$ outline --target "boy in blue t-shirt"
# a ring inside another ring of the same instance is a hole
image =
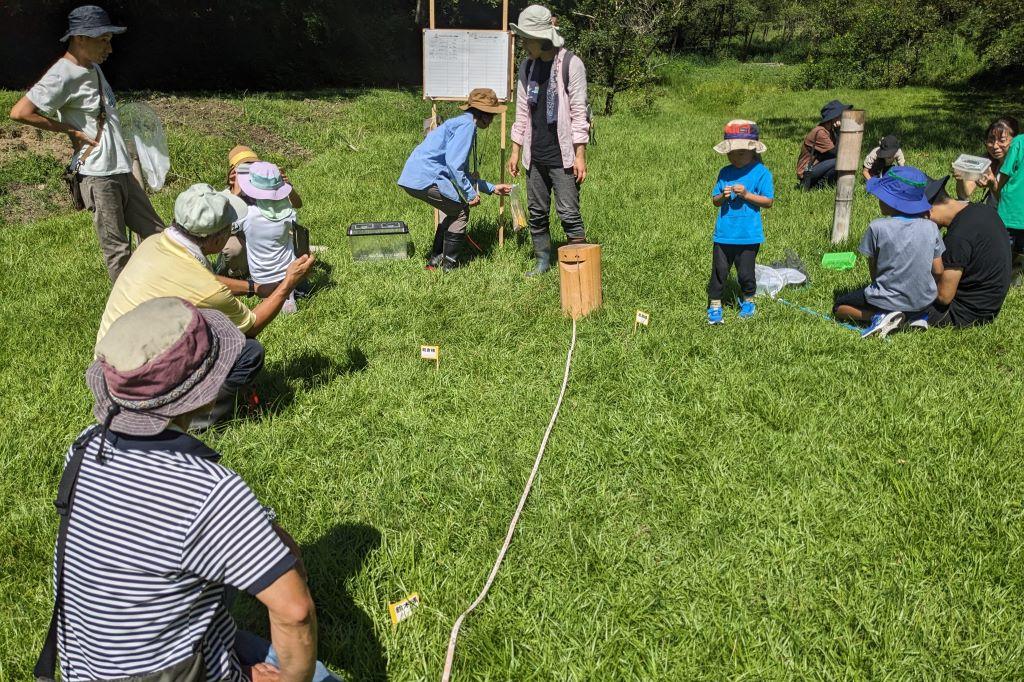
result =
[[[759,209],[772,207],[774,199],[773,176],[759,157],[767,148],[759,139],[759,129],[755,122],[744,120],[732,120],[724,128],[724,140],[714,147],[715,151],[728,156],[730,165],[721,169],[712,193],[712,203],[719,208],[714,234],[712,271],[708,287],[708,304],[707,315],[709,325],[723,324],[722,293],[731,268],[735,264],[742,295],[739,316],[742,320],[753,316],[756,310],[753,298],[756,291],[755,262],[759,248],[764,239],[763,224]]]

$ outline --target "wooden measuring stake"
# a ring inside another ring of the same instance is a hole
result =
[[[650,314],[638,309],[635,315],[633,327],[633,333],[637,332],[638,325],[641,325],[645,327],[649,326]]]
[[[439,346],[433,345],[421,345],[420,352],[420,358],[424,360],[433,361],[435,364],[435,369],[439,371],[439,363],[440,351]]]
[[[388,611],[393,625],[396,625],[411,616],[416,608],[420,605],[420,597],[417,593],[413,593],[403,600],[388,605]]]

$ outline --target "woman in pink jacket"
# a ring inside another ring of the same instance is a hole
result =
[[[539,275],[549,270],[551,262],[551,240],[549,226],[551,194],[555,196],[556,211],[570,244],[586,242],[585,231],[579,208],[579,188],[587,175],[585,150],[590,138],[586,73],[582,60],[570,51],[563,49],[564,39],[557,31],[550,10],[540,5],[531,5],[524,10],[512,28],[523,40],[528,57],[519,66],[516,93],[516,117],[511,129],[512,148],[508,169],[513,177],[518,177],[520,158],[526,171],[530,230],[537,261],[534,269],[527,276]]]

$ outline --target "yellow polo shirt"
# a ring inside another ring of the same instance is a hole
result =
[[[113,322],[145,301],[161,297],[181,297],[197,307],[220,310],[245,334],[255,323],[254,313],[237,298],[206,268],[187,250],[164,232],[144,240],[132,256],[116,281],[106,304],[97,336],[97,342],[103,337]]]

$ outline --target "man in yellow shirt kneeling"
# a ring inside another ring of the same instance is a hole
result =
[[[206,184],[195,184],[176,198],[172,225],[159,234],[142,242],[117,279],[106,305],[97,336],[97,344],[116,319],[148,300],[165,297],[180,297],[200,308],[208,308],[222,311],[247,338],[245,346],[223,385],[212,410],[210,424],[231,414],[239,391],[250,384],[264,364],[264,348],[255,338],[277,315],[295,287],[305,279],[314,261],[313,256],[303,256],[292,262],[281,284],[263,291],[251,282],[215,276],[207,256],[219,253],[230,236],[232,224],[246,215],[247,207],[242,199],[227,192],[219,192]],[[257,294],[266,297],[251,310],[236,297]]]

